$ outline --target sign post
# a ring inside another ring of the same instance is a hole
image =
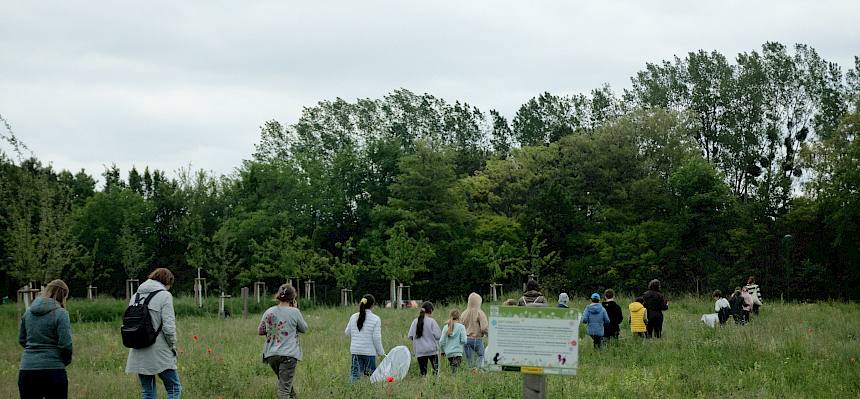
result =
[[[487,349],[488,369],[492,371],[515,371],[523,374],[523,398],[546,398],[546,375],[576,375],[578,356],[580,313],[574,309],[564,308],[490,306],[489,345]]]

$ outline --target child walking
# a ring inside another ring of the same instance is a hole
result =
[[[258,327],[258,334],[266,337],[263,352],[263,359],[272,369],[278,377],[277,394],[277,399],[296,398],[297,394],[293,382],[298,361],[302,361],[302,352],[298,340],[298,333],[307,333],[308,327],[300,311],[296,306],[296,291],[290,284],[282,284],[274,297],[279,303],[266,310]]]
[[[433,310],[433,304],[428,301],[422,304],[419,315],[412,323],[408,333],[408,337],[413,343],[413,349],[415,353],[419,364],[420,374],[424,377],[427,373],[427,365],[428,361],[431,363],[434,375],[438,373],[438,343],[441,336],[441,331],[435,320],[431,317]]]
[[[631,333],[635,336],[642,338],[645,338],[645,334],[647,330],[647,311],[644,306],[642,297],[636,297],[633,303],[629,304],[628,308],[630,313],[630,323]]]
[[[729,317],[732,313],[731,306],[728,300],[723,297],[720,290],[715,290],[713,294],[715,300],[715,304],[714,311],[718,314],[718,318],[720,325],[725,325]]]
[[[471,368],[482,367],[484,363],[484,349],[482,337],[487,335],[489,326],[488,320],[486,314],[481,310],[482,298],[479,294],[473,292],[469,295],[467,309],[461,313],[461,319],[466,329],[467,337],[467,341],[465,351],[467,366]],[[516,302],[510,305],[508,303],[514,300],[510,299],[504,303],[508,306],[515,306]]]
[[[622,308],[615,302],[614,294],[614,290],[610,289],[606,289],[604,295],[606,300],[602,304],[602,305],[606,311],[610,321],[605,327],[604,336],[608,342],[612,339],[618,339],[620,334],[620,325],[623,320]]]
[[[454,308],[449,314],[449,319],[443,328],[441,333],[441,337],[439,342],[443,356],[447,358],[452,373],[456,373],[462,362],[462,358],[467,340],[467,336],[465,326],[460,323],[460,312]]]
[[[364,375],[369,376],[376,370],[376,355],[385,356],[381,338],[381,319],[372,313],[371,309],[375,302],[375,298],[369,294],[365,294],[359,302],[359,312],[352,315],[345,329],[345,334],[351,338],[350,349],[352,360],[350,375],[350,384]]]
[[[587,333],[594,341],[594,348],[599,349],[602,347],[604,334],[604,325],[609,323],[610,321],[606,311],[600,303],[600,295],[594,292],[591,296],[591,304],[586,307],[583,313],[582,323],[587,325]]]

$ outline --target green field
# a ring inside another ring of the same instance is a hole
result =
[[[598,353],[583,339],[577,377],[549,377],[549,397],[643,398],[666,397],[813,397],[860,398],[860,368],[855,359],[860,356],[860,309],[856,304],[823,302],[814,304],[768,303],[749,327],[706,328],[698,319],[712,307],[712,302],[688,298],[674,301],[666,315],[664,339],[644,342],[631,338],[625,321],[620,344]],[[300,338],[305,357],[297,370],[296,385],[300,397],[429,398],[508,398],[521,396],[521,377],[514,373],[487,373],[450,375],[444,365],[438,378],[420,378],[414,361],[408,379],[387,385],[370,385],[367,380],[352,386],[347,384],[350,363],[348,339],[342,333],[352,308],[320,308],[304,310],[311,332]],[[259,312],[246,319],[237,316],[229,320],[179,313],[179,365],[184,398],[274,398],[276,377],[260,360],[262,338],[255,335]],[[120,343],[117,321],[107,322],[74,322],[73,327],[75,349],[74,360],[69,368],[70,398],[133,398],[139,395],[136,376],[123,373],[127,351]],[[17,397],[17,369],[21,350],[17,343],[17,308],[13,305],[0,306],[0,331],[4,337],[0,352],[0,397]],[[383,321],[383,342],[386,350],[407,342],[406,333],[415,311],[377,310]],[[94,312],[96,305],[74,300],[67,306],[72,314]],[[98,308],[124,307],[121,301],[98,300]],[[439,323],[445,320],[450,306],[439,306],[434,316]],[[573,306],[580,309],[587,303],[578,300]]]

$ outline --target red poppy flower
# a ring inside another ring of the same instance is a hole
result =
[[[192,338],[194,341],[198,341],[199,337],[197,335],[193,335]]]
[[[214,351],[210,348],[207,348],[207,353],[211,353],[210,354]]]
[[[395,378],[393,376],[389,376],[388,378],[387,376],[387,382],[391,383],[395,381]]]

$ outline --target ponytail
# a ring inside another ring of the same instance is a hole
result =
[[[428,301],[423,303],[420,309],[420,313],[418,319],[417,319],[415,335],[416,338],[421,338],[423,334],[424,319],[426,313],[432,313],[433,309],[433,306],[431,302]]]
[[[364,323],[366,319],[366,310],[371,309],[376,299],[370,294],[365,294],[360,301],[357,322],[357,327],[360,332],[363,327]]]
[[[454,330],[455,322],[456,321],[458,321],[460,317],[460,312],[456,309],[450,310],[448,324],[448,330],[447,334],[448,336],[452,336]]]

